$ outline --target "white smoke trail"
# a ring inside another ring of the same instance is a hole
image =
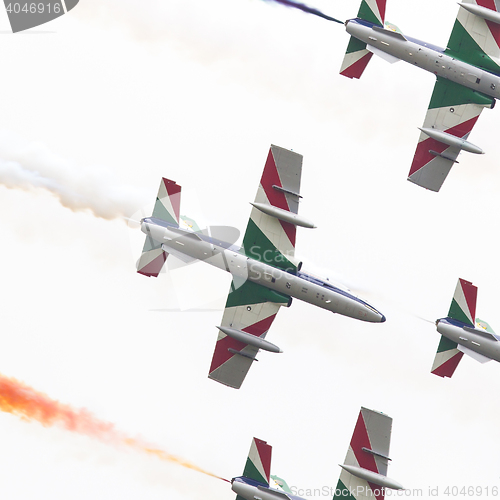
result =
[[[118,185],[108,172],[102,169],[82,168],[72,161],[64,159],[50,150],[47,146],[40,142],[28,143],[17,137],[13,137],[5,133],[0,133],[0,184],[10,189],[19,189],[27,191],[42,189],[49,192],[56,197],[63,206],[73,211],[90,211],[94,216],[108,220],[128,216],[136,211],[138,207],[144,205],[145,196],[136,188]]]

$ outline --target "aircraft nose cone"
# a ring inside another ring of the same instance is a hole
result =
[[[381,313],[381,318],[380,322],[382,323],[386,321],[386,317],[382,314]]]

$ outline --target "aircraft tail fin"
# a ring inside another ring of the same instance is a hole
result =
[[[162,178],[152,215],[152,217],[162,220],[169,223],[179,225],[179,220],[180,204],[181,186],[178,186],[174,181],[164,178]],[[142,253],[137,263],[137,272],[150,277],[157,277],[161,271],[168,255],[161,247],[161,244],[155,241],[151,236],[147,234]]]
[[[372,52],[367,49],[367,45],[363,42],[352,36],[351,35],[345,56],[341,67],[340,74],[349,78],[355,78],[359,79],[364,71],[373,54]]]
[[[384,27],[386,6],[386,0],[362,0],[358,13],[357,18],[373,23],[380,26],[380,27]]]
[[[245,466],[243,476],[246,478],[254,480],[268,487],[270,479],[270,469],[271,463],[272,447],[264,441],[254,437],[250,449]]]
[[[341,67],[340,74],[349,78],[355,78],[359,79],[364,71],[373,54],[372,52],[367,49],[367,44],[351,36],[343,62]],[[372,23],[381,27],[384,27],[386,4],[386,0],[362,0],[358,13],[357,18]]]
[[[459,278],[448,314],[448,318],[450,318],[461,322],[469,326],[474,327],[475,325],[475,315],[477,295],[477,287],[472,284],[472,283]]]
[[[459,350],[457,343],[443,336],[441,336],[436,355],[431,369],[431,373],[444,378],[445,377],[451,378],[460,361],[462,358],[464,353]]]

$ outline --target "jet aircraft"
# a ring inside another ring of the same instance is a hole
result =
[[[147,276],[158,276],[169,253],[186,260],[198,259],[231,273],[233,277],[221,324],[209,373],[209,378],[234,388],[239,388],[260,349],[274,353],[282,352],[280,348],[264,339],[280,307],[290,306],[293,298],[307,302],[327,310],[364,321],[379,323],[385,321],[384,315],[346,289],[302,271],[302,263],[295,259],[296,226],[313,228],[315,224],[298,214],[302,163],[302,155],[273,145],[269,152],[245,234],[242,248],[217,238],[208,230],[195,232],[181,228],[179,224],[181,187],[171,180],[162,180],[152,216],[141,220],[141,229],[147,235],[142,254],[137,264],[137,272]]]
[[[350,78],[360,78],[369,61],[374,53],[391,62],[402,60],[435,74],[437,78],[409,173],[408,180],[427,189],[438,192],[461,150],[479,154],[483,153],[482,149],[467,140],[483,108],[493,108],[500,95],[500,23],[499,2],[492,0],[464,0],[459,3],[459,11],[447,47],[443,48],[403,35],[395,26],[388,24],[384,26],[386,0],[363,0],[356,18],[345,21],[346,30],[351,36],[340,73]]]
[[[459,278],[447,317],[436,320],[437,331],[441,334],[441,338],[431,371],[432,373],[441,377],[451,377],[462,358],[464,353],[482,363],[493,360],[500,361],[500,339],[486,322],[475,317],[477,293],[477,287],[465,280]]]
[[[384,500],[385,488],[399,490],[403,488],[401,484],[387,477],[388,457],[392,424],[392,418],[382,413],[367,409],[362,407],[359,414],[341,473],[333,498],[362,500],[369,499]],[[231,481],[232,489],[237,495],[236,500],[254,500],[258,498],[264,500],[303,500],[292,492],[284,480],[270,475],[272,447],[260,439],[253,438],[250,450],[242,476],[234,477]],[[270,477],[279,488],[270,487]]]

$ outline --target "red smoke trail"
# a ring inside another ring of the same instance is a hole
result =
[[[264,0],[268,2],[273,1],[281,4],[287,6],[295,8],[300,10],[323,18],[332,21],[342,24],[344,24],[343,22],[327,15],[315,8],[313,8],[299,2],[296,2],[292,0]]]
[[[127,446],[148,455],[153,455],[162,460],[178,464],[185,467],[219,479],[224,479],[197,466],[185,460],[170,454],[165,451],[146,444],[137,439],[129,437],[114,428],[114,424],[100,420],[84,409],[75,410],[69,406],[54,400],[19,381],[0,375],[0,410],[18,416],[24,420],[36,420],[46,427],[58,424],[70,431],[89,436],[109,444]]]

